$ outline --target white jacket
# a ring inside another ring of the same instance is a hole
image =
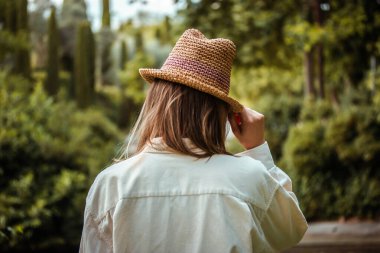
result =
[[[97,176],[87,196],[80,252],[92,253],[107,252],[123,253],[132,252],[140,253],[151,252],[157,253],[202,252],[276,252],[296,245],[302,238],[308,226],[298,204],[297,198],[292,191],[291,180],[282,170],[275,166],[267,142],[257,147],[240,153],[236,156],[222,155],[215,155],[210,158],[199,159],[189,156],[158,150],[149,145],[138,155],[108,167]],[[161,138],[154,138],[153,143],[161,143]],[[191,146],[190,140],[186,139],[187,143]],[[193,147],[196,152],[200,151]]]

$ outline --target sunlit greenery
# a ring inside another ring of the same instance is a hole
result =
[[[136,20],[129,20],[112,30],[112,11],[109,6],[112,0],[96,0],[104,6],[101,17],[90,17],[87,12],[88,0],[65,0],[53,9],[50,0],[0,0],[0,252],[53,251],[59,247],[69,251],[78,247],[82,226],[82,217],[87,191],[95,176],[110,163],[123,143],[140,110],[148,86],[138,74],[138,68],[160,68],[175,42],[185,29],[192,27],[199,29],[209,38],[221,37],[232,39],[238,48],[231,78],[231,94],[244,104],[266,114],[266,136],[277,164],[291,176],[302,209],[309,221],[344,218],[376,219],[380,217],[380,30],[380,4],[376,1],[317,0],[313,1],[287,0],[280,1],[270,0],[241,1],[235,0],[178,0],[174,2],[180,11],[173,16],[148,19],[150,14],[141,12]],[[227,143],[230,151],[237,152],[243,150],[235,139]],[[95,31],[90,23],[93,18],[103,25]],[[26,12],[26,5],[33,2],[34,8]],[[144,0],[125,1],[132,5]]]
[[[82,210],[84,205],[84,198],[88,190],[88,186],[96,174],[110,162],[117,149],[117,144],[123,140],[120,132],[114,124],[105,117],[101,111],[95,109],[79,110],[75,103],[66,100],[62,90],[58,97],[55,101],[44,92],[42,84],[37,82],[33,88],[31,82],[21,77],[13,76],[5,72],[0,72],[0,108],[1,118],[0,141],[0,185],[1,189],[0,198],[0,246],[5,247],[21,247],[20,242],[24,246],[37,246],[45,244],[48,240],[60,244],[77,242],[80,235]]]

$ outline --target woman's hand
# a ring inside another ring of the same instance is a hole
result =
[[[264,115],[258,112],[246,107],[244,107],[243,111],[239,115],[241,119],[241,123],[239,126],[235,119],[235,116],[232,114],[229,115],[229,121],[233,132],[236,137],[239,141],[246,149],[250,149],[259,146],[265,142],[264,133],[264,127],[265,129],[264,120]]]

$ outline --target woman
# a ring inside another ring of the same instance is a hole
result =
[[[235,53],[235,45],[228,39],[207,39],[199,30],[189,29],[181,36],[161,69],[140,69],[140,75],[151,84],[142,110],[133,132],[137,141],[137,153],[132,157],[110,166],[97,176],[88,194],[86,205],[80,252],[275,252],[297,245],[308,227],[292,189],[289,177],[273,163],[268,145],[264,138],[264,117],[259,113],[244,107],[228,95],[231,69]],[[247,150],[237,155],[227,153],[225,146],[227,120],[236,137]]]

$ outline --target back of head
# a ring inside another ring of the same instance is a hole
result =
[[[180,84],[156,78],[149,88],[147,96],[138,120],[134,128],[135,136],[133,136],[137,141],[137,152],[140,152],[146,144],[151,143],[152,138],[161,137],[166,147],[176,152],[189,155],[200,158],[203,157],[208,157],[214,154],[230,154],[225,150],[226,127],[229,105],[223,101],[211,95]],[[201,154],[195,152],[187,146],[184,138],[189,139],[195,146],[203,151]]]
[[[145,145],[149,144],[157,148],[152,141],[159,137],[162,148],[168,148],[173,151],[197,157],[209,157],[215,154],[230,154],[225,150],[226,127],[228,112],[240,113],[244,108],[237,100],[229,96],[231,70],[236,51],[236,46],[232,41],[222,38],[208,39],[199,30],[191,28],[186,30],[180,37],[160,69],[146,68],[140,68],[139,73],[150,85],[146,100],[132,133],[129,143],[137,139],[137,152],[142,151]],[[194,146],[204,152],[194,152]]]

